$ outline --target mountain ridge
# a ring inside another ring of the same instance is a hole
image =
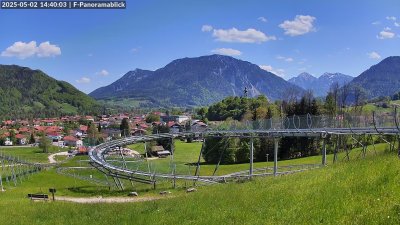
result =
[[[228,56],[218,55],[210,55],[191,58],[188,57],[174,60],[162,68],[152,71],[137,69],[129,72],[116,81],[109,85],[95,90],[88,95],[97,99],[118,98],[146,98],[155,105],[182,106],[191,106],[208,105],[218,101],[228,96],[239,96],[243,95],[243,90],[247,87],[249,96],[252,97],[262,94],[266,95],[271,100],[281,99],[285,94],[286,90],[293,89],[299,92],[304,91],[300,88],[291,84],[278,76],[262,69],[257,65]],[[132,79],[136,77],[140,77],[144,79]],[[135,76],[131,75],[135,72]]]
[[[318,78],[308,73],[304,72],[297,76],[290,79],[287,81],[304,89],[308,90],[312,90],[316,96],[321,97],[326,96],[326,95],[329,90],[331,85],[336,82],[341,86],[345,85],[353,79],[353,77],[351,76],[336,72],[337,73],[332,73],[326,72],[320,76]]]
[[[350,87],[358,86],[364,89],[366,94],[369,99],[377,97],[386,96],[391,96],[396,92],[400,91],[400,56],[391,56],[384,59],[363,72],[349,83]]]

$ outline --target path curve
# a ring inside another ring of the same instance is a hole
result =
[[[48,156],[49,163],[54,164],[58,162],[55,160],[55,156],[68,156],[68,152],[67,151],[65,152],[60,152],[52,154]]]

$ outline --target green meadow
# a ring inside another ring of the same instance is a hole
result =
[[[121,191],[68,176],[57,174],[54,168],[46,170],[23,179],[16,187],[5,184],[6,192],[0,192],[0,224],[166,224],[400,224],[400,162],[396,154],[387,151],[387,144],[378,144],[375,151],[369,150],[366,159],[360,156],[360,149],[353,149],[350,154],[350,161],[344,160],[344,153],[339,154],[338,163],[332,164],[333,156],[328,154],[328,165],[322,168],[289,175],[259,178],[244,182],[233,182],[208,186],[199,186],[197,192],[187,194],[182,186],[176,189],[168,188],[173,193],[167,198],[144,202],[120,203],[98,203],[86,204],[57,201],[32,202],[25,196],[29,193],[48,193],[48,188],[53,187],[57,189],[56,196],[86,197],[101,196],[126,196],[131,189]],[[177,141],[174,161],[186,165],[197,161],[200,143],[189,144]],[[310,163],[321,163],[321,156],[281,161],[279,165]],[[224,174],[248,169],[248,164],[222,165],[218,170],[220,174]],[[166,188],[154,190],[148,187],[138,185],[136,189],[139,193],[139,197],[159,196],[158,192]],[[79,156],[65,162],[62,166],[87,166],[87,156]],[[170,158],[152,160],[153,168],[169,170]],[[24,152],[15,151],[15,155],[24,155],[33,161],[37,156],[35,150],[28,149]],[[201,174],[209,174],[215,169],[215,165],[201,164]],[[255,167],[272,166],[271,162],[255,163]],[[82,175],[95,174],[95,170],[86,170]]]

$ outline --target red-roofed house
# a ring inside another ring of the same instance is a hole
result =
[[[7,126],[11,126],[11,125],[15,124],[15,121],[9,120],[5,121],[3,121],[3,124]]]
[[[169,121],[167,124],[168,127],[171,127],[175,125],[176,123],[173,121]]]
[[[88,152],[88,148],[84,146],[80,146],[79,148],[78,146],[78,153],[81,154],[87,154]]]
[[[83,146],[83,142],[77,138],[72,136],[65,136],[63,139],[65,146],[67,146],[78,147]]]
[[[86,134],[88,129],[88,126],[82,125],[81,125],[79,129],[80,129],[81,132]]]
[[[21,127],[23,128],[19,128],[19,132],[22,133],[26,133],[30,132],[30,129],[26,127]]]
[[[85,119],[88,121],[92,121],[93,123],[94,119],[92,116],[85,116]]]
[[[134,136],[140,136],[145,135],[146,130],[142,129],[135,129],[131,131],[131,134]]]
[[[138,128],[143,129],[147,129],[149,126],[146,124],[142,123],[140,124],[139,124]]]

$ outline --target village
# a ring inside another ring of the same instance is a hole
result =
[[[6,120],[1,122],[0,137],[0,146],[38,146],[42,137],[46,137],[51,140],[52,145],[61,148],[67,148],[78,151],[81,154],[87,154],[89,147],[100,143],[121,138],[124,136],[139,136],[148,134],[168,131],[170,133],[184,132],[189,130],[194,131],[203,131],[207,129],[207,124],[200,120],[192,119],[192,114],[178,115],[170,115],[158,111],[147,114],[135,115],[127,113],[112,115],[90,116],[91,115],[81,116],[66,116],[58,118],[51,118],[27,120]],[[94,143],[89,140],[88,133],[90,133],[89,126],[96,126],[97,131],[98,141]],[[124,132],[121,127],[122,120],[128,121],[129,127],[129,133]]]

